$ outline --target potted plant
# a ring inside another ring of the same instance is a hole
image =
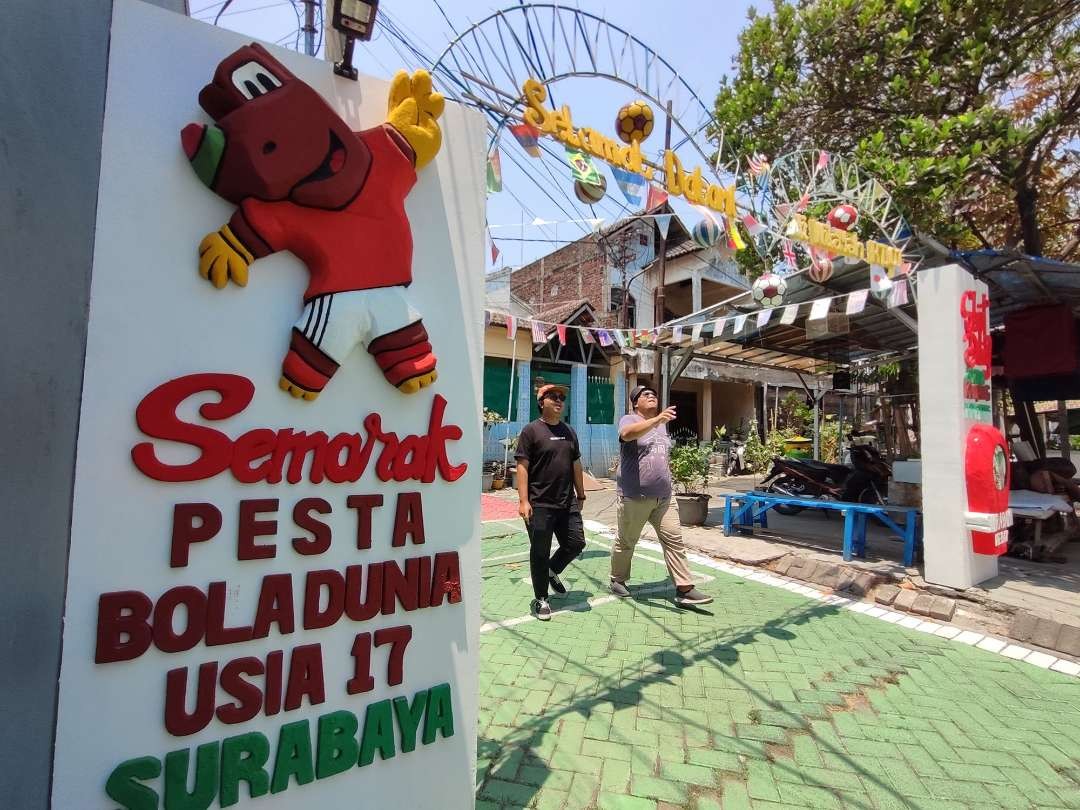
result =
[[[506,486],[512,489],[515,485],[516,469],[516,462],[514,459],[514,455],[517,445],[518,435],[504,437],[500,442],[507,450],[507,455],[509,459],[504,472]]]
[[[492,489],[495,476],[495,465],[498,463],[493,461],[484,462],[482,469],[482,491],[488,491]]]
[[[505,467],[503,463],[499,461],[494,461],[492,464],[492,474],[493,478],[491,488],[493,490],[500,490],[504,488],[505,484]]]
[[[682,525],[695,526],[704,524],[708,510],[709,494],[704,491],[708,483],[710,450],[708,446],[703,447],[694,442],[673,447],[670,454],[669,465],[673,482],[676,489],[675,495],[679,512],[679,518]]]

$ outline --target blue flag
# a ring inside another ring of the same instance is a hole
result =
[[[629,203],[634,206],[640,206],[642,203],[642,195],[646,182],[643,176],[628,171],[624,169],[612,166],[611,170],[622,193]]]

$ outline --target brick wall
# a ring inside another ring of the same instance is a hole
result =
[[[616,326],[618,313],[609,313],[610,295],[605,261],[595,237],[586,237],[516,271],[511,274],[511,293],[539,312],[561,303],[586,299],[595,310],[599,326]]]

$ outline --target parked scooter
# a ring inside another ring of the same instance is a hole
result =
[[[763,491],[803,498],[819,498],[846,502],[883,504],[891,469],[875,448],[869,445],[852,445],[849,450],[853,466],[825,463],[812,460],[778,457],[773,459],[772,466],[762,485]],[[802,511],[803,507],[788,504],[774,506],[775,511],[785,515],[793,515]]]
[[[733,436],[730,442],[730,447],[728,453],[728,463],[726,472],[726,476],[744,475],[750,472],[746,463],[745,454],[746,442],[744,438]]]

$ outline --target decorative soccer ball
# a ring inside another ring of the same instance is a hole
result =
[[[780,305],[786,292],[787,284],[785,279],[773,273],[766,273],[755,281],[752,288],[752,295],[755,301],[764,307],[774,307]]]
[[[600,174],[600,184],[589,184],[579,181],[575,181],[574,188],[577,198],[582,202],[588,205],[595,205],[605,196],[607,187],[606,179],[603,174]]]
[[[720,238],[722,233],[718,224],[714,221],[710,219],[703,219],[694,226],[692,230],[692,237],[695,243],[704,248],[709,248],[716,244]]]
[[[643,141],[652,133],[654,125],[654,114],[650,106],[644,100],[637,100],[623,106],[617,113],[616,124],[616,130],[619,138],[625,143],[629,144],[635,141]]]
[[[849,230],[854,227],[858,220],[858,212],[856,208],[849,204],[842,204],[833,208],[827,216],[827,221],[830,226],[837,229],[845,231]]]
[[[832,261],[827,254],[816,249],[811,249],[811,265],[807,271],[807,276],[813,281],[817,283],[823,283],[832,277],[834,269]]]

